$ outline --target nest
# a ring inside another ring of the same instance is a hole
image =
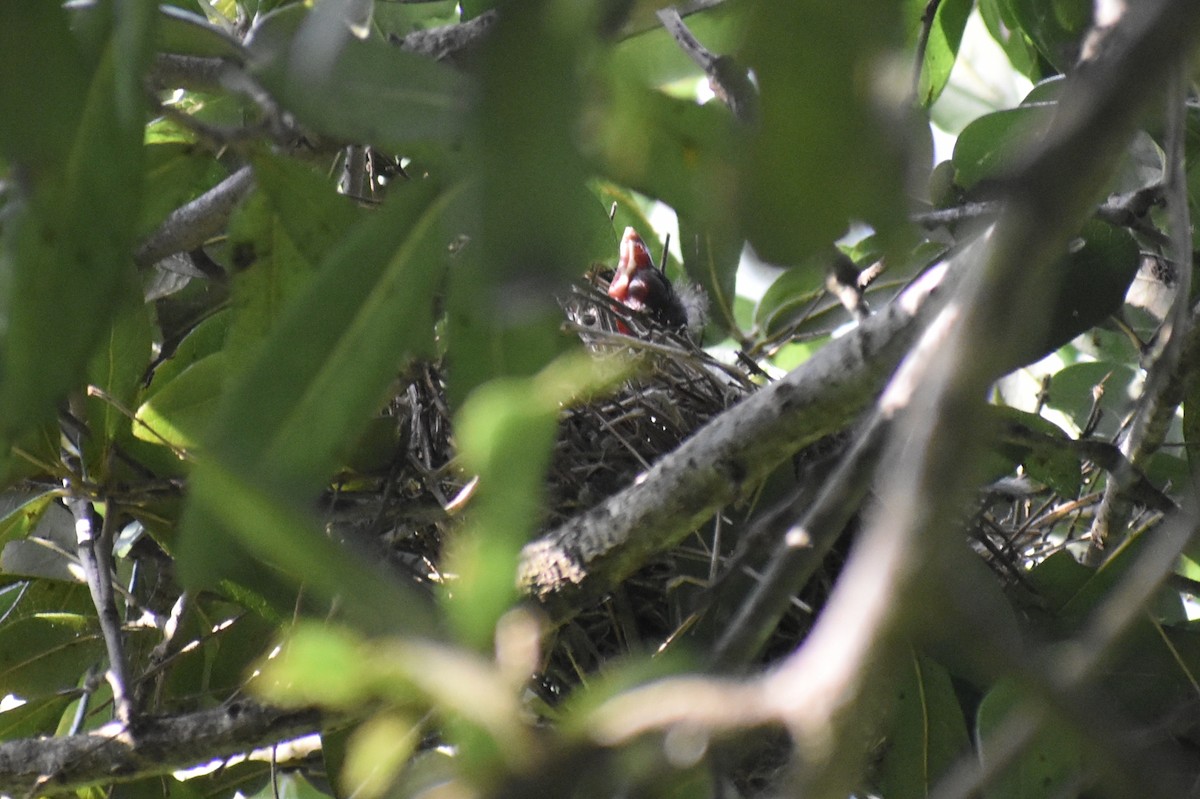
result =
[[[578,336],[599,357],[629,358],[634,376],[613,393],[563,411],[546,484],[547,503],[540,528],[548,530],[612,496],[703,425],[755,389],[747,371],[719,363],[681,331],[667,329],[652,319],[615,303],[603,291],[603,277],[592,277],[592,282],[575,286],[562,301],[565,333]],[[441,581],[439,566],[444,541],[460,521],[455,511],[470,492],[469,477],[457,468],[442,365],[420,362],[404,375],[385,415],[394,421],[399,443],[388,472],[345,482],[335,493],[329,506],[330,530],[343,540],[385,550],[386,558],[403,571],[428,585]],[[681,572],[709,573],[712,559],[712,542],[695,539],[648,566],[602,606],[584,612],[559,632],[546,667],[547,698],[557,697],[613,657],[663,642],[687,616],[673,588]],[[681,560],[693,565],[681,570]]]

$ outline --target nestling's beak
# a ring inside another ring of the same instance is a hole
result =
[[[626,227],[621,241],[618,266],[608,288],[608,295],[632,310],[647,313],[663,326],[673,329],[687,329],[691,335],[697,336],[703,325],[706,299],[697,289],[682,294],[676,290],[663,272],[656,267],[645,243],[632,227]],[[617,322],[618,331],[626,334],[630,332],[623,323]]]
[[[645,270],[656,272],[652,258],[644,242],[634,228],[626,227],[620,244],[618,265],[608,290],[609,296],[636,310],[644,310],[647,297],[644,287],[646,279]]]

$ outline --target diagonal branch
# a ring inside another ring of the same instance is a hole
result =
[[[554,613],[565,616],[603,594],[646,562],[649,557],[674,545],[719,508],[736,500],[798,450],[850,424],[874,399],[913,340],[922,320],[927,319],[939,303],[930,300],[945,293],[962,271],[942,265],[929,271],[879,314],[866,320],[857,330],[830,343],[805,364],[781,380],[762,389],[708,424],[626,489],[523,548],[517,581],[527,593],[550,605]]]

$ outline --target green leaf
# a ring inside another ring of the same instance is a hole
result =
[[[28,495],[16,492],[7,492],[0,497],[0,505],[4,512],[0,520],[0,547],[12,540],[23,539],[36,529],[47,510],[59,495],[59,491],[48,491],[43,493]]]
[[[596,131],[594,146],[608,175],[617,182],[668,203],[682,215],[707,223],[723,220],[728,223],[728,209],[733,199],[736,137],[734,121],[728,110],[714,103],[701,106],[691,101],[671,98],[661,93],[650,91],[627,78],[618,75],[611,83],[612,100],[604,110],[604,125]]]
[[[195,451],[217,408],[228,376],[228,359],[224,352],[217,352],[192,364],[156,390],[136,411],[133,435],[139,439],[154,444],[166,444],[179,450]]]
[[[340,775],[343,795],[361,796],[365,799],[374,799],[383,795],[414,753],[421,738],[420,727],[413,719],[398,713],[378,713],[358,726],[349,742],[346,760]]]
[[[1087,0],[1007,0],[1019,28],[1034,44],[1042,55],[1058,70],[1065,73],[1077,63],[1081,39],[1091,27],[1092,3]]]
[[[588,354],[578,352],[558,359],[533,378],[509,378],[490,381],[470,395],[456,418],[455,427],[460,454],[466,468],[480,480],[470,507],[467,528],[456,536],[448,556],[448,570],[459,575],[445,593],[448,614],[462,640],[475,647],[489,647],[495,623],[517,597],[514,575],[518,552],[534,530],[540,516],[545,480],[561,408],[577,397],[608,388],[625,372],[620,362],[597,360]]]
[[[326,177],[299,163],[260,152],[254,159],[254,173],[258,184],[286,233],[306,259],[314,263],[320,263],[328,253],[363,216],[351,199],[337,193],[335,183]]]
[[[227,336],[230,324],[231,310],[222,309],[199,322],[181,339],[170,356],[155,367],[149,383],[142,395],[143,401],[147,400],[178,377],[182,372],[194,364],[220,350]]]
[[[925,657],[912,655],[899,685],[884,752],[878,764],[878,787],[884,797],[927,797],[939,779],[956,761],[969,751],[970,739],[966,721],[948,672],[936,662]]]
[[[1016,460],[1024,465],[1032,478],[1050,487],[1062,497],[1072,498],[1078,495],[1082,484],[1083,475],[1078,456],[1070,449],[1066,433],[1053,423],[1036,414],[1005,406],[991,405],[988,412],[1001,425],[1012,425],[1020,431],[1029,431],[1041,439],[1034,445],[1017,447]]]
[[[1138,244],[1127,231],[1096,221],[1089,221],[1084,227],[1065,255],[1056,265],[1056,294],[1047,315],[1044,334],[1032,337],[1013,359],[1012,368],[1035,361],[1066,344],[1081,334],[1099,324],[1121,309],[1126,294],[1141,263]]]
[[[232,256],[235,264],[248,266],[234,275],[230,303],[232,311],[224,350],[230,360],[231,369],[236,372],[252,362],[291,302],[306,290],[316,270],[316,263],[299,249],[272,208],[264,192],[255,191],[231,220],[229,231]]]
[[[398,367],[410,358],[432,351],[432,302],[441,277],[443,233],[440,222],[457,193],[417,183],[396,190],[388,203],[332,250],[308,285],[284,310],[280,320],[245,373],[232,385],[212,436],[214,451],[236,462],[257,465],[272,472],[272,481],[302,495],[315,490],[330,474],[339,455],[378,408]]]
[[[938,4],[930,28],[920,75],[917,98],[919,103],[927,108],[935,102],[945,88],[956,60],[964,29],[974,4],[972,0],[944,0]],[[909,14],[916,12],[918,20],[929,4],[925,0],[909,4]]]
[[[590,60],[599,56],[592,26],[596,6],[563,0],[531,0],[507,5],[478,54],[479,93],[468,138],[468,158],[460,159],[459,168],[471,175],[463,222],[471,243],[458,254],[451,274],[447,307],[447,341],[456,361],[448,389],[450,404],[455,407],[472,388],[493,377],[534,374],[575,342],[557,334],[563,318],[554,296],[587,268],[591,257],[612,251],[612,233],[606,221],[607,212],[588,188],[591,175],[579,150],[584,92],[581,76]]]
[[[797,321],[815,309],[815,302],[825,293],[825,273],[828,265],[815,261],[791,268],[779,275],[763,295],[755,309],[755,325],[762,334],[770,335]]]
[[[56,404],[81,377],[86,364],[106,330],[123,282],[132,273],[131,248],[139,201],[144,94],[143,73],[148,57],[153,5],[142,0],[111,9],[101,28],[93,64],[66,37],[63,11],[43,3],[19,1],[0,7],[0,49],[6,62],[0,74],[0,153],[26,170],[28,193],[12,200],[0,244],[0,295],[8,307],[0,311],[6,319],[0,351],[0,451],[6,451],[14,438],[51,415]]]
[[[12,693],[25,698],[39,697],[74,688],[87,668],[104,657],[104,647],[97,633],[81,631],[78,623],[29,616],[0,627],[0,694]],[[75,621],[81,622],[83,617],[74,617]]]
[[[1052,118],[1052,107],[1024,105],[983,115],[972,122],[960,133],[955,145],[952,158],[956,174],[956,184],[968,189],[986,178],[998,179],[1016,166],[1015,159],[1022,154],[1029,143],[1045,132]]]
[[[705,290],[709,301],[709,322],[724,334],[741,335],[734,316],[735,287],[737,272],[744,243],[742,239],[727,226],[693,226],[687,217],[679,217],[680,247],[683,256],[684,266],[689,276]]]
[[[259,22],[248,42],[251,71],[300,122],[317,133],[341,141],[369,143],[386,150],[399,151],[416,142],[431,140],[445,142],[460,132],[467,90],[461,77],[446,66],[375,39],[360,40],[352,36],[344,22],[333,13],[307,12],[300,4],[275,11]]]
[[[1009,0],[980,0],[979,5],[980,14],[988,31],[1008,56],[1010,63],[1017,72],[1036,82],[1045,76],[1035,47],[1018,27],[1011,13]]]
[[[776,6],[747,6],[751,19],[742,57],[755,74],[761,91],[761,126],[750,142],[740,207],[742,224],[757,253],[767,261],[782,264],[799,263],[842,236],[852,218],[865,221],[887,237],[894,238],[905,224],[903,140],[909,132],[895,120],[882,121],[875,116],[882,77],[880,66],[902,28],[895,7],[862,0],[832,4],[815,0],[801,0]],[[805,46],[796,46],[795,31],[806,31]],[[897,81],[898,96],[908,89]]]
[[[87,403],[89,435],[85,441],[85,452],[94,479],[101,480],[108,474],[114,446],[131,435],[131,420],[129,416],[135,404],[151,357],[153,329],[149,308],[142,302],[140,286],[130,279],[123,305],[111,322],[107,335],[89,364],[86,375],[89,387]]]
[[[300,771],[288,771],[280,774],[256,793],[248,795],[248,799],[329,799],[329,795],[323,792],[312,784]]]
[[[175,6],[164,4],[158,8],[161,15],[155,47],[162,52],[200,57],[227,58],[241,61],[246,53],[239,40],[220,28],[212,24],[204,17]]]
[[[1054,796],[1074,786],[1081,776],[1086,748],[1085,743],[1076,730],[1052,719],[1043,724],[1031,745],[1006,768],[1000,771],[985,795],[991,799],[1016,799],[1026,797]],[[994,756],[993,747],[1002,751],[1008,742],[996,736],[1009,714],[1021,704],[1023,693],[1012,681],[1002,681],[985,695],[978,709],[976,728],[979,741],[979,756],[985,762]]]
[[[1052,376],[1047,402],[1048,406],[1066,414],[1082,430],[1091,415],[1094,406],[1098,406],[1104,413],[1098,433],[1104,435],[1114,434],[1132,403],[1128,391],[1136,376],[1135,370],[1125,363],[1093,362],[1072,364],[1060,370]]]
[[[47,695],[32,699],[20,706],[0,713],[0,740],[12,740],[53,734],[60,718],[67,707],[76,698],[77,693],[66,692]]]
[[[633,35],[625,36],[612,50],[615,65],[625,74],[636,76],[640,83],[653,87],[674,88],[689,79],[704,79],[703,74],[652,12],[658,9],[644,6],[640,14],[636,8],[623,32],[638,31]],[[740,45],[744,27],[744,15],[724,3],[687,15],[686,22],[689,30],[710,51],[717,54],[734,53]],[[660,8],[670,4],[661,2],[656,4]]]
[[[261,665],[261,674],[253,681],[253,691],[271,702],[294,707],[317,705],[329,708],[348,710],[364,703],[373,695],[374,688],[370,681],[372,672],[369,654],[363,641],[341,628],[306,623],[299,625],[289,632],[281,651]]]

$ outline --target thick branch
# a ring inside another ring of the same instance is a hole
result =
[[[141,267],[151,266],[167,256],[196,248],[223,229],[238,202],[253,188],[254,178],[251,168],[247,166],[240,169],[213,188],[191,202],[175,210],[138,248],[134,257],[137,264]]]
[[[23,739],[0,743],[0,793],[13,796],[67,793],[88,785],[132,781],[244,752],[261,746],[319,731],[321,719],[316,711],[270,708],[247,702],[236,702],[211,710],[175,717],[143,717],[137,721],[132,743],[115,724],[91,733],[58,738]]]
[[[843,796],[852,789],[870,744],[863,731],[876,721],[905,647],[917,634],[931,634],[955,612],[971,617],[973,608],[953,609],[960,598],[938,589],[955,581],[956,537],[961,534],[961,504],[975,487],[973,471],[982,453],[986,390],[1010,359],[1046,319],[1057,276],[1050,267],[1082,223],[1132,133],[1142,111],[1180,55],[1190,48],[1200,25],[1191,3],[1175,0],[1133,6],[1103,56],[1068,77],[1052,127],[1040,141],[1029,142],[1027,157],[1008,185],[1008,198],[976,269],[926,332],[881,399],[881,413],[897,412],[896,431],[884,456],[877,511],[865,528],[815,628],[795,656],[777,673],[773,693],[796,740],[801,764],[796,792],[808,796]],[[991,620],[974,610],[973,624],[985,625]]]
[[[920,318],[928,318],[931,294],[944,292],[946,279],[958,272],[939,266],[925,275],[882,312],[864,322],[856,331],[828,344],[807,363],[779,381],[760,390],[701,429],[674,452],[659,461],[633,485],[524,548],[519,568],[519,583],[526,592],[551,605],[556,613],[567,614],[605,593],[654,554],[674,545],[719,508],[736,500],[766,477],[776,466],[807,445],[848,425],[874,399],[914,338]]]
[[[450,59],[474,47],[482,41],[496,21],[496,10],[490,10],[469,21],[445,26],[412,32],[400,39],[394,36],[392,40],[404,50],[426,56],[439,61]]]

